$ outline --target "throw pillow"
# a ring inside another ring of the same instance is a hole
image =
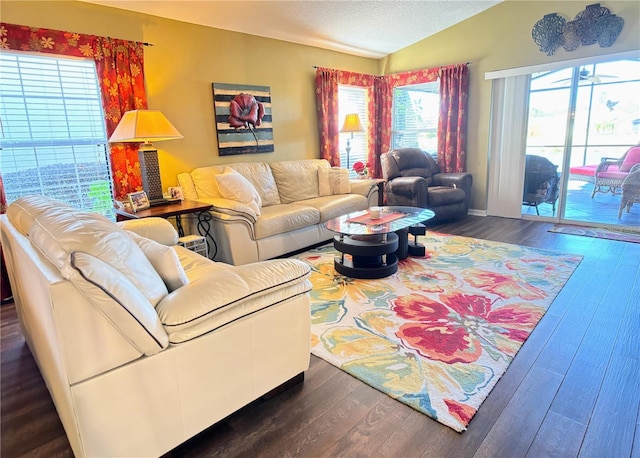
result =
[[[173,248],[159,243],[147,238],[141,236],[131,231],[126,231],[141,249],[153,267],[162,279],[167,287],[168,291],[171,292],[189,283],[189,280],[181,264],[178,256]]]
[[[70,254],[71,274],[69,279],[90,302],[101,311],[114,326],[141,352],[147,355],[152,355],[169,346],[168,337],[152,304],[128,278],[109,264],[89,254],[77,251]]]
[[[624,160],[620,167],[620,172],[629,172],[634,165],[640,162],[640,146],[632,148],[628,151]]]
[[[318,168],[319,194],[321,196],[341,194],[347,194],[351,192],[351,190],[348,170],[340,167],[334,167],[330,168]]]
[[[329,178],[329,174],[330,168],[328,167],[318,167],[318,182],[319,190],[318,194],[320,197],[325,196],[332,195],[331,190]]]
[[[242,175],[230,167],[225,167],[223,174],[216,175],[215,178],[217,182],[219,191],[223,198],[243,203],[253,210],[257,216],[261,214],[262,201],[260,196],[254,186]]]

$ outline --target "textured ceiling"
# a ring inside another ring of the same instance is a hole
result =
[[[313,46],[365,57],[380,58],[421,40],[496,5],[502,0],[451,0],[447,1],[423,0],[348,0],[336,1],[324,0],[306,1],[292,0],[270,1],[228,1],[206,0],[195,1],[143,0],[139,1],[117,0],[79,0],[91,3],[129,10],[191,23]]]

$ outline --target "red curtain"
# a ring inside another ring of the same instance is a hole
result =
[[[440,109],[438,129],[438,162],[442,172],[464,172],[466,168],[466,139],[469,72],[467,63],[440,68]]]
[[[433,82],[440,78],[441,112],[438,132],[439,144],[438,158],[443,171],[464,171],[465,165],[466,104],[468,89],[468,64],[461,64],[448,67],[438,67],[405,72],[383,76],[376,76],[318,67],[316,74],[316,83],[321,157],[327,159],[333,166],[339,166],[339,153],[338,84],[366,87],[371,91],[368,103],[369,128],[368,133],[368,161],[370,165],[369,173],[373,177],[381,178],[380,155],[391,150],[391,130],[393,103],[393,91],[394,87]]]
[[[321,158],[326,159],[333,166],[340,166],[340,158],[338,142],[339,129],[338,108],[338,71],[319,67],[316,71],[316,91],[319,137]]]
[[[374,139],[374,147],[372,153],[369,158],[371,176],[375,178],[381,178],[382,174],[380,160],[380,156],[384,153],[390,151],[391,139],[392,116],[393,96],[393,88],[389,78],[383,76],[375,78],[374,83],[373,99],[375,108],[374,117],[376,125]]]
[[[106,122],[107,138],[112,134],[124,112],[135,109],[147,109],[147,102],[144,81],[144,71],[143,44],[141,43],[62,31],[36,28],[5,23],[0,23],[0,42],[5,49],[20,51],[28,51],[94,59],[101,88],[103,109]],[[121,200],[130,192],[142,190],[141,176],[137,152],[138,144],[110,144],[110,158],[112,169],[114,197]]]

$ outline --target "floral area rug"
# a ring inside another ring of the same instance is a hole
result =
[[[549,229],[549,232],[554,232],[566,234],[614,240],[636,243],[640,243],[640,231],[607,229],[607,228],[588,227],[575,225],[558,224]]]
[[[520,246],[429,232],[418,240],[426,246],[426,257],[420,258],[410,257],[400,262],[398,273],[386,278],[373,280],[360,280],[342,276],[333,269],[333,258],[338,255],[331,244],[295,256],[312,266],[312,353],[368,384],[459,432],[463,431],[580,262],[582,257]]]

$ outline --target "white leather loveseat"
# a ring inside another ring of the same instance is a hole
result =
[[[189,173],[178,174],[178,180],[186,199],[212,203],[210,233],[215,241],[213,259],[236,265],[240,265],[273,258],[331,239],[335,234],[325,228],[323,223],[332,218],[378,205],[378,191],[377,182],[373,180],[349,180],[347,169],[331,168],[328,161],[320,159],[307,159],[294,161],[238,163],[197,168]],[[191,232],[196,233],[195,224],[192,220]]]
[[[176,242],[177,234],[168,221],[150,219],[118,225],[94,213],[77,211],[57,201],[40,196],[31,196],[14,201],[0,218],[2,244],[22,332],[43,376],[76,456],[142,457],[162,455],[194,435],[290,379],[297,378],[308,368],[310,355],[309,267],[300,261],[281,259],[237,267],[212,261],[179,246],[169,247],[124,229],[134,229],[147,236],[160,235],[168,245]]]

